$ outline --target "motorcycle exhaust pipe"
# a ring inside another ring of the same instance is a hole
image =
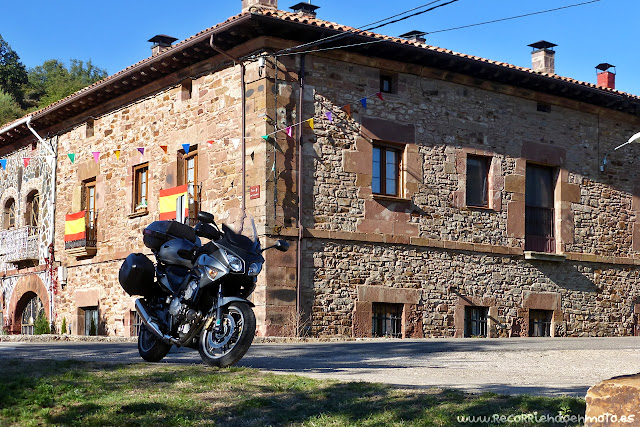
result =
[[[135,308],[145,326],[159,339],[165,343],[171,345],[180,345],[180,343],[174,338],[162,333],[158,324],[152,319],[148,313],[148,310],[144,302],[140,299],[136,299],[135,304]]]

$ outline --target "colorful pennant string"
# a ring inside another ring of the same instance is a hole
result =
[[[67,155],[73,165],[75,162],[75,158],[76,154],[74,153],[71,153],[67,154]]]
[[[332,113],[331,111],[327,111],[325,114],[325,115],[330,122],[333,122]]]
[[[144,147],[140,147],[136,149],[142,154],[140,155],[144,155],[145,148]]]
[[[190,149],[190,145],[189,143],[185,143],[183,144],[182,145],[182,146],[185,152],[185,154],[188,154]]]
[[[118,160],[119,160],[121,152],[121,150],[114,150],[114,153],[117,159]]]
[[[6,170],[7,160],[5,159],[0,159],[0,164],[3,170]]]
[[[168,146],[166,145],[160,145],[160,147],[164,152],[166,155],[168,151]]]
[[[25,168],[29,165],[31,158],[27,157],[26,157],[24,158],[23,159],[24,166]]]
[[[96,164],[99,163],[100,153],[101,152],[92,152],[94,160]]]
[[[293,130],[291,126],[288,126],[285,130],[288,137],[291,138],[292,138],[293,132]]]
[[[364,109],[365,108],[366,110],[367,106],[367,98],[362,98],[360,101]]]
[[[234,149],[237,149],[240,143],[240,139],[235,138],[237,139],[232,139],[232,143],[234,147]]]

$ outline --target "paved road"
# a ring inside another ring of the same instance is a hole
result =
[[[453,339],[397,340],[369,340],[350,342],[308,343],[266,343],[254,344],[239,365],[281,374],[297,374],[318,378],[332,378],[350,381],[372,381],[412,387],[448,387],[474,392],[488,391],[509,394],[561,395],[584,396],[590,386],[614,376],[640,373],[640,337],[620,338],[583,338]],[[120,363],[141,362],[134,343],[57,342],[46,343],[0,342],[0,358],[71,359]],[[164,363],[186,364],[201,363],[197,351],[176,348],[164,359]]]

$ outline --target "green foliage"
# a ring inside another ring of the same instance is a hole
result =
[[[4,124],[12,121],[22,116],[23,112],[20,107],[11,94],[3,92],[0,88],[0,126]]]
[[[22,101],[22,86],[27,83],[28,79],[27,72],[25,66],[21,63],[18,55],[4,39],[0,36],[0,91],[10,94],[18,103]]]
[[[50,334],[51,332],[50,326],[48,321],[44,313],[44,311],[40,311],[34,324],[34,335]]]
[[[42,65],[33,68],[29,70],[28,83],[25,93],[25,103],[33,107],[42,108],[68,96],[81,89],[107,76],[107,72],[93,65],[91,61],[85,62],[75,59],[71,59],[69,69],[62,62],[55,59],[45,61]]]
[[[61,333],[64,334],[68,333],[67,332],[67,327],[66,318],[63,318],[61,329]]]

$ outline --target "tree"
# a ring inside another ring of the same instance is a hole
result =
[[[40,311],[38,315],[34,324],[34,335],[50,334],[51,332],[50,326],[48,321],[44,313],[44,311]]]
[[[107,76],[106,70],[94,66],[90,60],[86,62],[74,59],[70,60],[70,66],[68,69],[63,62],[54,59],[45,61],[42,65],[30,69],[28,75],[28,82],[27,89],[25,93],[25,103],[33,107],[42,108],[68,96],[81,89]]]
[[[22,100],[22,91],[23,85],[27,83],[28,77],[25,66],[21,63],[18,55],[4,39],[0,36],[0,90],[13,96],[14,100],[20,103]]]
[[[23,113],[20,107],[15,100],[10,94],[3,92],[0,88],[0,126],[21,117]]]

